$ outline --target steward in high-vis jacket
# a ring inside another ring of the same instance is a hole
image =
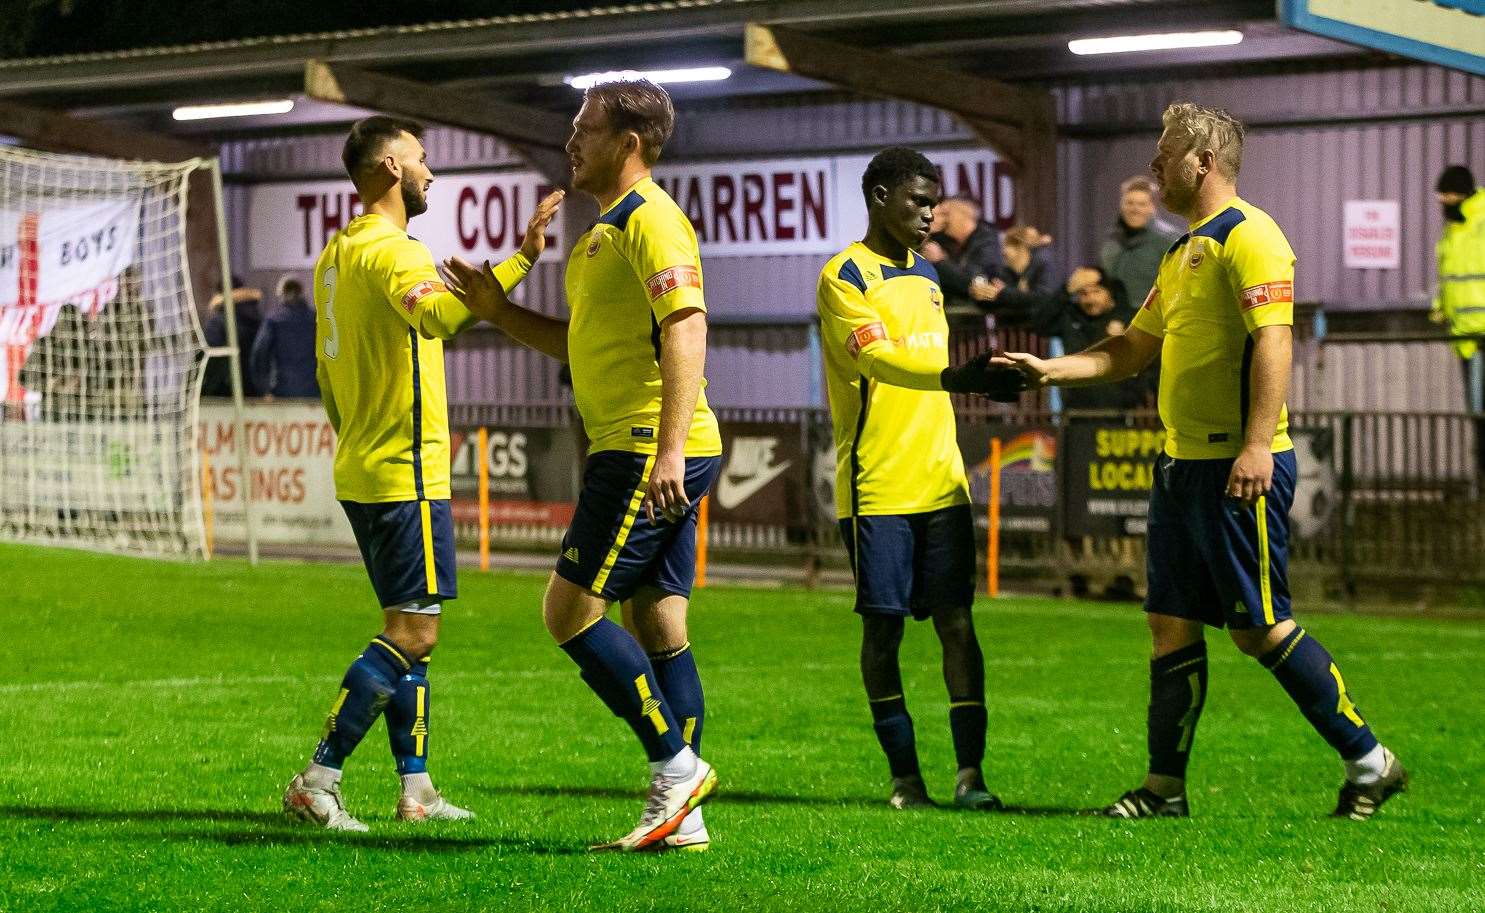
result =
[[[1444,210],[1444,231],[1437,245],[1439,286],[1430,317],[1437,322],[1448,324],[1451,334],[1458,336],[1485,334],[1485,189],[1478,188],[1469,170],[1455,164],[1444,171],[1437,184],[1438,198]],[[1453,344],[1462,361],[1467,405],[1472,412],[1485,410],[1481,400],[1485,382],[1485,356],[1476,340],[1462,339]]]

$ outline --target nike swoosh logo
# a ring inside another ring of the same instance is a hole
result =
[[[724,472],[718,484],[717,497],[719,506],[729,510],[738,506],[767,485],[790,467],[793,461],[786,462],[770,467],[760,474],[740,481],[735,481]]]

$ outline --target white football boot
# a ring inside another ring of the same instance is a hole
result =
[[[663,845],[666,850],[680,850],[694,852],[700,852],[709,850],[709,834],[705,825],[701,808],[696,808],[685,817],[674,833],[664,838]]]
[[[440,793],[433,791],[431,799],[426,796],[414,797],[405,793],[399,797],[395,814],[396,820],[408,822],[418,822],[432,820],[470,820],[475,818],[474,813],[466,809],[456,806],[444,799]]]
[[[713,797],[717,788],[718,778],[713,768],[698,756],[693,771],[687,776],[668,776],[662,771],[653,776],[646,802],[639,824],[628,834],[613,842],[592,847],[594,851],[615,850],[630,852],[662,848],[665,838],[674,833],[688,814]]]
[[[285,791],[282,802],[284,812],[291,817],[310,822],[328,830],[363,833],[368,831],[368,827],[348,813],[345,808],[338,783],[332,783],[325,787],[312,787],[306,784],[303,773],[295,776]]]

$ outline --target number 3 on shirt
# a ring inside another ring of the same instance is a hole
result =
[[[330,331],[324,342],[324,354],[327,359],[333,360],[337,358],[340,346],[339,331],[334,309],[337,275],[337,269],[333,266],[329,266],[323,273],[322,284],[326,291],[325,319],[329,322]]]

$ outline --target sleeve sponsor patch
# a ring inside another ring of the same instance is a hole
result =
[[[701,288],[700,272],[695,266],[681,265],[660,270],[645,280],[646,289],[651,302],[676,288],[685,287]]]
[[[1249,287],[1243,290],[1241,294],[1242,300],[1241,308],[1245,311],[1273,303],[1293,303],[1293,286],[1292,281],[1277,281]]]
[[[846,346],[848,352],[853,358],[857,356],[861,350],[871,343],[880,340],[886,340],[888,337],[883,322],[874,322],[857,328],[847,337]]]
[[[425,280],[416,284],[404,294],[401,300],[401,307],[410,314],[414,312],[418,302],[427,295],[446,291],[446,286],[441,281]]]

